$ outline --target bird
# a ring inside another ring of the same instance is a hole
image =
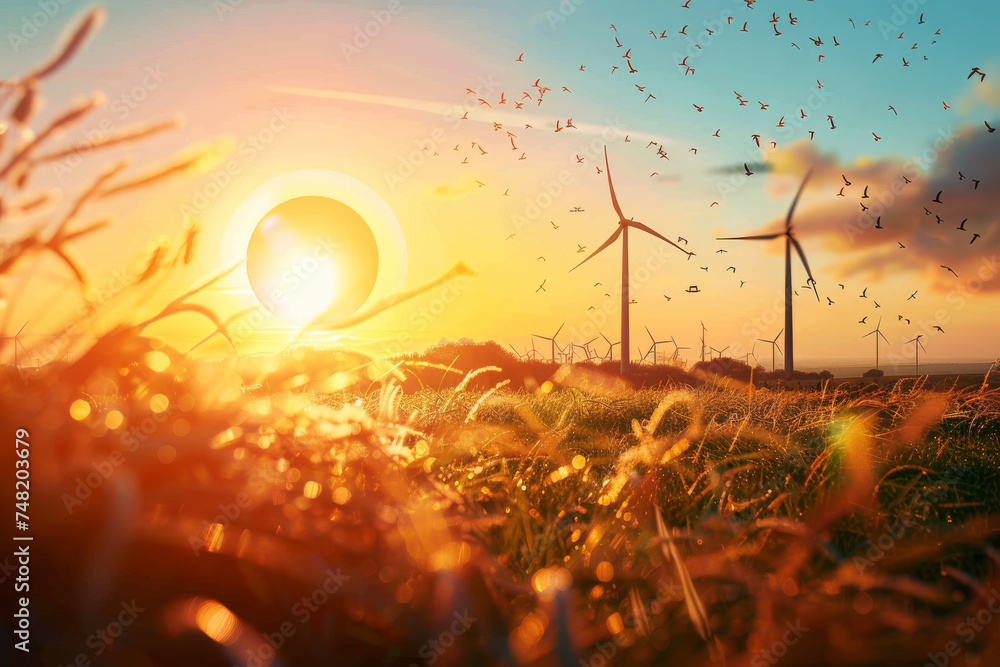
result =
[[[865,324],[868,316],[865,316],[857,323],[861,324]]]
[[[862,194],[862,199],[866,199],[869,198],[868,194],[868,190],[869,186],[866,185],[864,191],[863,196]]]
[[[859,296],[861,297],[859,298],[867,298],[866,293],[868,288],[866,286],[863,291]]]
[[[980,181],[975,179],[969,179],[973,181],[974,185],[974,190],[977,190],[979,185]]]
[[[732,271],[734,273],[736,272],[736,268],[735,266],[731,266],[726,269],[727,273],[728,271]]]
[[[898,114],[893,106],[890,105],[887,110],[891,110],[894,114],[898,116]]]
[[[747,163],[744,163],[745,173],[747,177],[751,176],[755,173],[751,171],[750,171],[748,166]]]
[[[516,235],[516,233],[513,233],[507,237],[506,238],[505,240],[509,240],[515,237]]]
[[[553,222],[555,221],[550,221],[550,225],[554,228],[552,229],[557,229],[560,227]]]
[[[702,112],[704,107],[694,104],[691,106],[694,106],[698,112]]]
[[[548,279],[545,279],[536,290],[536,294],[539,291],[548,291],[546,290],[545,289],[545,284],[547,280]]]
[[[846,179],[846,176],[842,174],[842,178],[846,186],[848,186],[848,187],[852,185],[852,183]]]
[[[716,132],[711,136],[716,137],[720,137],[720,133],[721,129],[722,128],[716,130]]]
[[[905,249],[905,245],[898,241],[897,242],[898,244],[901,249]]]
[[[875,304],[875,308],[879,308],[881,307],[879,303],[876,301],[873,303]]]
[[[962,221],[962,222],[959,227],[955,228],[958,230],[965,231],[965,223],[967,222],[968,218],[967,218]]]
[[[946,102],[942,102],[945,110],[946,110],[951,108]]]
[[[936,203],[943,203],[940,199],[940,197],[943,192],[943,190],[938,192],[936,196],[932,201]]]
[[[785,127],[784,122],[784,117],[783,115],[776,126],[777,127]]]
[[[544,259],[544,256],[539,256],[536,260],[547,261],[545,257]]]
[[[881,226],[881,216],[878,216],[875,226],[876,229],[883,229],[885,228]]]
[[[915,290],[908,298],[907,300],[910,300],[915,299],[918,290]]]
[[[842,187],[839,192],[836,196],[840,196],[841,197],[845,196],[844,193],[844,187]]]
[[[522,58],[523,58],[524,53],[522,52],[515,60],[515,62],[523,62]]]
[[[721,254],[729,252],[725,249],[718,249],[716,252],[716,254]]]
[[[826,297],[828,301],[828,305],[833,305],[834,303],[834,302],[829,296],[827,297]]]
[[[878,136],[878,135],[873,132],[872,133],[875,141],[878,141],[882,138]]]
[[[970,245],[977,239],[981,237],[981,235],[977,233],[974,233],[971,240],[970,241]]]
[[[957,278],[958,278],[958,276],[953,269],[944,265],[940,265],[940,267],[946,270],[951,273]]]
[[[883,56],[883,54],[879,53],[878,52],[872,62],[873,63]]]
[[[986,74],[981,71],[979,67],[973,67],[972,70],[966,79],[970,79],[974,76],[978,74],[981,78],[982,83],[985,79]]]
[[[742,288],[744,286],[745,282],[746,281],[740,280],[740,288]]]
[[[942,327],[938,326],[939,325],[935,325],[932,327],[943,334],[945,333],[945,332]]]
[[[989,133],[991,133],[995,132],[995,128],[991,127],[988,121],[984,121],[986,127]]]

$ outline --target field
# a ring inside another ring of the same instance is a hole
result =
[[[632,391],[594,369],[565,367],[530,390],[505,386],[500,368],[446,372],[459,382],[405,393],[400,384],[432,370],[425,361],[378,362],[350,353],[328,354],[322,371],[309,351],[223,363],[170,359],[142,338],[120,337],[71,365],[4,389],[4,424],[34,424],[32,462],[37,584],[35,624],[49,664],[66,664],[132,600],[143,610],[105,658],[112,664],[310,664],[336,658],[339,664],[777,664],[917,664],[953,645],[991,665],[998,648],[990,608],[1000,556],[995,550],[1000,391],[986,385],[935,393],[914,385],[809,391],[770,390],[723,380]],[[249,368],[270,390],[246,390]],[[490,390],[468,388],[489,378]],[[274,370],[261,377],[262,360]]]

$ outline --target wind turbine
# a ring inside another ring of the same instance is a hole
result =
[[[622,272],[621,327],[621,376],[627,376],[629,368],[630,341],[629,336],[629,280],[628,233],[630,228],[643,231],[675,247],[689,256],[692,254],[641,222],[625,218],[617,199],[612,182],[606,146],[605,145],[606,174],[607,172],[610,195],[613,207],[619,218],[617,228],[605,242],[586,258],[570,270],[571,272],[594,257],[612,244],[621,236],[622,240]]]
[[[722,353],[729,349],[730,346],[726,346],[726,347],[720,350],[710,346],[710,350],[714,352],[718,355],[717,358],[721,358],[722,357]]]
[[[888,344],[889,342],[881,332],[880,329],[881,320],[881,316],[875,330],[861,337],[864,338],[873,335],[875,335],[876,360],[875,369],[878,370],[879,360],[879,336]]]
[[[791,272],[791,252],[793,245],[809,277],[808,284],[812,286],[818,302],[820,298],[816,286],[816,282],[813,277],[803,250],[799,242],[794,236],[792,224],[792,216],[805,186],[811,176],[811,170],[803,180],[788,211],[784,231],[772,234],[722,238],[718,240],[770,240],[785,237],[785,324],[784,328],[788,333],[785,338],[785,371],[790,372],[794,369],[793,346],[793,322],[792,299],[793,294]]]
[[[907,344],[912,343],[916,343],[915,348],[915,367],[916,369],[915,374],[919,376],[919,352],[922,348],[926,352],[925,347],[924,349],[922,343],[920,340],[923,335],[919,333],[915,338],[911,340],[906,342]]]
[[[613,343],[601,332],[601,337],[607,342],[608,346],[608,351],[604,358],[606,360],[613,360],[613,350],[614,346],[620,345],[620,341]]]
[[[654,364],[655,364],[658,357],[657,354],[657,345],[662,344],[666,344],[672,341],[667,340],[663,341],[657,341],[652,335],[648,327],[644,327],[652,342],[651,351],[652,351]]]
[[[19,337],[30,320],[25,322],[19,330],[12,336],[5,336],[1,338],[4,340],[13,340],[14,344],[14,364],[16,370],[20,371],[18,356],[18,350],[19,346],[23,353],[30,358],[29,354],[20,341]]]
[[[702,320],[701,322],[702,333],[701,336],[701,361],[704,362],[705,360],[705,351],[706,347],[705,342],[705,333],[706,329]]]
[[[774,372],[776,367],[775,360],[775,352],[781,353],[778,349],[777,341],[781,336],[784,330],[783,328],[776,337],[772,340],[762,339],[758,339],[758,341],[767,343],[772,345],[772,372]]]
[[[563,348],[558,348],[555,340],[558,335],[565,324],[565,321],[557,330],[555,334],[551,337],[547,337],[537,334],[533,334],[534,337],[540,338],[544,340],[549,340],[551,343],[551,362],[555,364],[556,357],[556,353],[557,347],[561,353]]]
[[[671,344],[673,344],[675,348],[675,351],[671,357],[671,361],[677,361],[679,354],[680,350],[686,350],[691,348],[687,347],[679,346],[675,340],[673,335],[670,340]]]

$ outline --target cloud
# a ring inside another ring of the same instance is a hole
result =
[[[995,266],[1000,253],[1000,165],[995,159],[1000,146],[1000,135],[987,133],[984,126],[964,126],[949,136],[943,130],[932,146],[908,158],[896,156],[874,160],[862,158],[852,164],[842,164],[834,154],[817,152],[810,141],[799,141],[769,158],[775,176],[794,175],[794,178],[769,178],[769,189],[774,197],[790,201],[802,175],[812,168],[814,173],[795,217],[796,235],[801,239],[819,239],[830,250],[844,257],[833,270],[843,277],[859,275],[876,278],[902,272],[924,273],[931,289],[942,291],[954,289],[956,278],[940,266],[952,267],[962,281],[983,277],[984,266]],[[1000,293],[1000,280],[995,267],[982,289]],[[766,232],[781,228],[784,217],[773,219],[765,228]],[[874,228],[879,216],[882,229]],[[933,202],[940,191],[941,203]],[[867,185],[869,198],[862,198]],[[973,234],[981,235],[973,243]]]
[[[478,185],[475,178],[470,176],[466,176],[456,183],[442,183],[436,186],[432,189],[432,193],[435,197],[444,198],[456,198],[461,197],[477,189]]]

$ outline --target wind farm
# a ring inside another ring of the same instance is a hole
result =
[[[797,0],[459,3],[389,2],[138,3],[115,0],[73,9],[62,3],[10,0],[0,14],[7,45],[0,72],[0,390],[13,555],[1,563],[14,664],[99,665],[638,667],[1000,665],[1000,341],[1000,90],[999,5]]]

